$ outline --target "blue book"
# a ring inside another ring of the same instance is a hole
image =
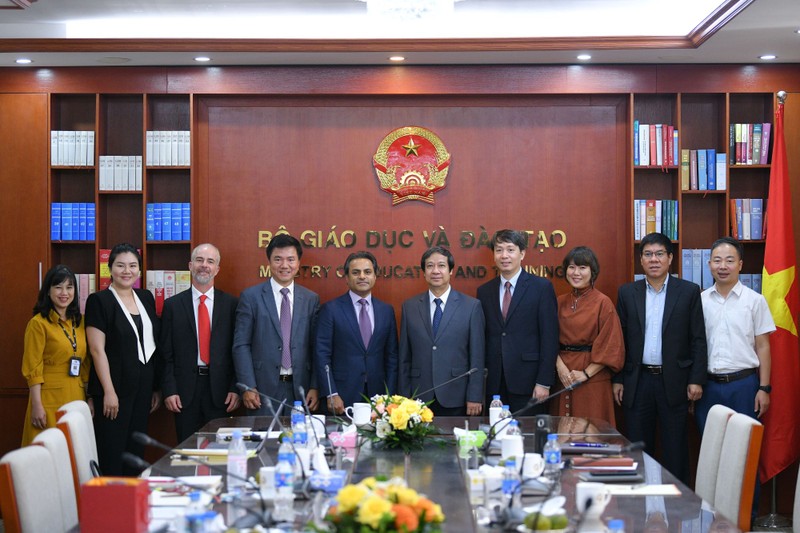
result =
[[[711,249],[702,249],[702,266],[703,270],[702,277],[702,283],[701,287],[704,290],[710,287],[714,284],[714,280],[711,274],[709,262],[711,257]]]
[[[760,294],[762,293],[762,274],[752,274],[752,289]]]
[[[702,286],[702,275],[703,271],[702,262],[702,250],[698,249],[692,249],[693,258],[692,269],[692,279],[698,286]]]
[[[51,241],[56,241],[61,240],[61,202],[53,202],[51,205],[51,233],[50,237]]]
[[[182,240],[182,203],[172,203],[171,211],[172,225],[172,240]]]
[[[78,204],[79,212],[78,240],[85,241],[87,240],[87,205],[84,201]]]
[[[634,146],[634,165],[637,166],[639,165],[639,121],[635,119],[634,124],[634,130],[633,134]]]
[[[72,229],[72,203],[64,202],[61,206],[61,232],[62,240],[68,241],[73,240]]]
[[[96,238],[96,204],[92,202],[93,203],[87,203],[87,241],[94,241]]]
[[[717,153],[716,156],[716,170],[715,168],[716,186],[717,190],[727,190],[727,153]]]
[[[759,240],[763,238],[763,199],[759,198],[754,198],[750,200],[751,210],[751,215],[750,219],[751,227],[751,239],[755,240]]]
[[[707,190],[717,190],[716,179],[716,153],[715,149],[706,149],[707,155],[706,161],[707,165]]]
[[[743,225],[743,204],[742,199],[735,199],[736,218],[737,232],[737,236],[738,240],[744,240]]]
[[[679,229],[678,225],[679,215],[679,201],[675,200],[673,203],[673,212],[674,230],[674,234],[673,239],[678,241],[679,235]]]
[[[80,240],[80,236],[79,232],[80,226],[80,203],[72,203],[72,240]]]
[[[161,203],[161,211],[162,215],[161,218],[162,222],[161,226],[162,234],[162,240],[168,241],[173,240],[172,231],[172,214],[171,210],[172,204],[170,203]]]
[[[682,249],[682,276],[684,280],[689,281],[694,281],[692,275],[693,266],[692,249]]]
[[[182,225],[181,230],[182,236],[182,240],[191,240],[191,204],[187,202],[182,204]]]
[[[753,281],[752,274],[748,274],[742,273],[739,276],[739,278],[740,282],[746,287],[753,289]]]
[[[158,241],[163,240],[163,233],[162,229],[163,225],[162,216],[162,205],[159,203],[154,203],[154,240]]]
[[[677,166],[681,160],[680,156],[679,141],[679,133],[677,129],[673,129],[673,160]]]
[[[155,238],[155,231],[154,208],[154,204],[148,203],[146,206],[146,241],[153,241]]]
[[[706,150],[702,149],[697,149],[697,160],[698,166],[697,170],[698,178],[698,190],[708,190],[707,158],[707,154]]]

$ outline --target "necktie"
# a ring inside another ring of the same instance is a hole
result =
[[[208,310],[205,304],[205,300],[209,297],[205,295],[200,295],[197,313],[198,317],[198,332],[200,359],[205,365],[209,365],[210,361],[210,320]]]
[[[290,347],[291,339],[291,323],[292,321],[290,301],[288,296],[289,292],[289,288],[282,288],[280,292],[282,293],[282,299],[280,316],[280,320],[282,343],[281,366],[286,369],[290,369],[292,366],[291,351]]]
[[[367,309],[368,301],[363,298],[357,301],[361,306],[359,314],[359,328],[363,342],[365,347],[368,347],[372,334],[369,316]]]
[[[508,280],[505,283],[505,291],[503,296],[502,307],[502,315],[504,320],[506,321],[511,301],[511,284]]]
[[[441,305],[443,301],[439,298],[435,298],[434,303],[436,304],[436,308],[434,312],[432,324],[432,329],[433,337],[435,338],[437,334],[439,326],[441,322],[443,311]]]

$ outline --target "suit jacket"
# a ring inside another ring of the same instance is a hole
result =
[[[663,375],[668,403],[673,406],[687,401],[687,384],[705,385],[707,368],[707,347],[700,288],[696,284],[671,276],[668,281],[662,324],[662,357]],[[626,355],[624,368],[614,378],[614,382],[624,384],[623,404],[628,408],[632,408],[642,362],[645,337],[646,281],[640,280],[621,286],[618,292],[617,308],[623,331]]]
[[[236,313],[233,353],[236,373],[238,381],[263,393],[272,396],[277,390],[281,363],[282,341],[279,316],[269,280],[242,291]],[[291,346],[294,391],[297,398],[301,397],[299,390],[300,385],[306,391],[317,388],[317,380],[313,368],[313,349],[314,335],[319,307],[319,298],[317,294],[295,283],[293,299]],[[269,413],[262,400],[262,408],[257,414]]]
[[[321,306],[316,334],[315,361],[317,379],[324,396],[337,392],[346,406],[361,401],[366,381],[368,395],[381,394],[386,392],[395,393],[397,385],[398,354],[397,328],[394,310],[391,306],[373,297],[372,302],[374,317],[373,331],[368,347],[364,346],[351,296],[349,292]],[[326,371],[326,364],[330,369],[330,376]]]
[[[179,394],[184,407],[193,403],[196,377],[198,347],[197,330],[192,290],[188,289],[166,300],[163,308],[160,347],[164,360],[164,372],[162,378],[162,393],[164,397]],[[227,392],[237,392],[232,352],[236,307],[239,300],[215,287],[211,327],[209,377],[213,405],[218,408],[224,408]]]
[[[484,369],[484,316],[479,302],[475,299],[452,289],[446,303],[436,337],[433,337],[429,295],[428,291],[407,300],[403,303],[399,348],[399,393],[410,397],[417,392],[423,392],[473,368]],[[469,376],[420,396],[423,401],[431,401],[434,397],[443,407],[450,408],[465,406],[467,401],[483,402],[483,372],[476,372]]]
[[[494,278],[478,288],[477,296],[481,303],[486,317],[486,332],[487,394],[498,394],[500,387],[502,361],[502,370],[508,390],[514,394],[531,395],[536,384],[551,386],[554,381],[559,335],[556,295],[552,283],[548,280],[530,274],[523,270],[520,274],[511,301],[507,318],[503,321],[499,296],[501,277]]]

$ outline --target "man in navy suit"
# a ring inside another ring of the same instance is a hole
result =
[[[321,306],[316,334],[316,356],[315,363],[318,382],[327,400],[328,412],[342,415],[345,407],[376,394],[395,393],[397,382],[398,355],[397,327],[393,307],[372,296],[372,290],[376,282],[378,265],[375,257],[370,252],[362,251],[349,254],[343,266],[349,292]]]
[[[430,406],[436,416],[480,416],[482,400],[484,357],[484,317],[479,301],[452,289],[450,279],[455,263],[450,251],[441,247],[431,247],[423,255],[420,262],[429,290],[405,301],[403,305],[399,346],[399,393],[408,396],[421,392],[420,399],[433,402]],[[473,369],[477,370],[469,375],[445,385],[447,381],[462,375]]]
[[[623,405],[627,437],[632,441],[644,440],[649,455],[655,455],[656,425],[660,426],[662,458],[660,462],[684,483],[688,483],[689,473],[688,439],[686,425],[689,402],[700,399],[707,379],[707,344],[700,287],[696,284],[668,275],[673,256],[671,239],[660,233],[649,233],[640,242],[641,262],[646,279],[623,285],[618,292],[617,308],[621,323],[625,342],[626,358],[624,367],[613,379],[613,394],[618,405]]]
[[[556,295],[552,283],[547,280],[525,272],[521,266],[527,244],[527,235],[520,231],[505,229],[496,232],[490,243],[500,276],[478,287],[477,296],[481,303],[486,317],[486,327],[487,405],[493,395],[498,394],[513,412],[524,408],[533,398],[540,401],[546,399],[554,379],[559,335]],[[543,404],[531,408],[526,414],[544,413],[548,407]]]
[[[220,252],[213,244],[202,244],[193,249],[189,265],[192,287],[165,301],[161,319],[160,349],[165,361],[165,367],[162,378],[162,390],[165,406],[175,414],[175,424],[179,443],[188,438],[210,420],[227,416],[240,406],[240,398],[236,390],[232,353],[233,335],[237,298],[214,287],[214,279],[220,270]],[[201,333],[205,322],[207,336]]]
[[[271,412],[262,401],[259,392],[287,402],[290,406],[294,400],[302,400],[301,389],[306,392],[306,400],[311,410],[315,410],[318,403],[317,379],[313,369],[313,341],[320,299],[317,294],[296,284],[294,280],[299,270],[302,248],[298,239],[286,234],[279,234],[272,238],[266,250],[271,276],[270,280],[243,290],[236,313],[233,354],[238,381],[250,388],[242,394],[243,402],[250,415],[266,415]]]

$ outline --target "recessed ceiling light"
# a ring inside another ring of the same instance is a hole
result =
[[[405,61],[405,57],[403,56],[398,56],[392,56],[388,58],[391,61],[396,62],[400,62]]]
[[[211,58],[210,57],[202,56],[199,56],[194,58],[194,60],[198,62],[207,62],[211,60]]]
[[[586,61],[590,60],[592,56],[588,54],[581,54],[577,56],[577,59],[582,61]]]
[[[762,60],[773,60],[777,58],[777,56],[772,54],[761,55],[760,58]]]
[[[18,64],[24,65],[31,64],[33,61],[31,59],[27,58],[19,58],[14,61]]]

